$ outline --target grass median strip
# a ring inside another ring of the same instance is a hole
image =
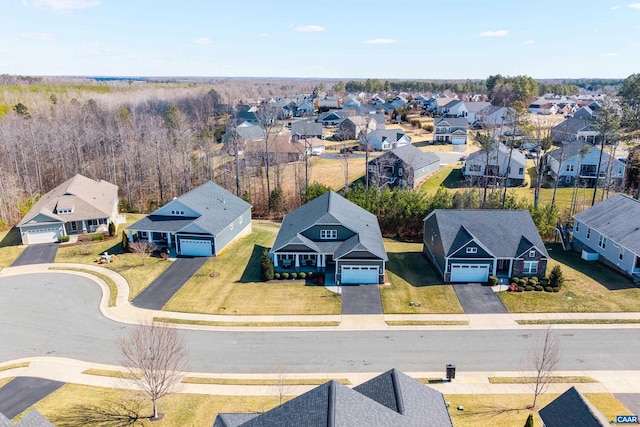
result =
[[[30,362],[22,362],[20,363],[16,363],[4,366],[0,366],[0,371],[5,371],[13,369],[23,368],[28,367],[30,366]]]
[[[191,384],[231,385],[256,386],[271,386],[288,385],[292,386],[303,385],[309,385],[313,386],[318,385],[322,385],[330,380],[325,378],[309,379],[300,379],[288,378],[280,379],[276,378],[270,379],[249,379],[227,378],[190,377],[184,377],[181,382]],[[344,385],[352,385],[350,380],[343,378],[339,378],[334,380]]]
[[[521,325],[537,325],[560,324],[636,324],[640,323],[640,319],[541,319],[539,320],[518,320],[517,323]]]
[[[204,326],[219,326],[242,327],[324,327],[337,326],[341,323],[337,321],[302,322],[236,322],[214,321],[179,319],[160,317],[154,317],[153,322],[181,324]]]
[[[92,275],[101,279],[108,285],[109,289],[109,294],[108,307],[115,307],[116,303],[118,292],[116,283],[109,277],[101,273],[86,269],[76,268],[50,267],[49,270],[73,271],[80,272]]]
[[[425,320],[426,321],[414,320],[390,320],[385,322],[389,326],[464,326],[469,325],[469,321],[439,321],[435,320],[431,321]]]
[[[490,384],[533,384],[537,381],[535,377],[526,377],[523,376],[519,377],[489,377],[488,379]],[[591,377],[583,376],[554,376],[549,378],[550,382],[553,383],[571,384],[574,383],[596,383],[597,381]]]
[[[129,372],[123,371],[112,370],[96,369],[91,368],[84,371],[81,373],[88,375],[108,377],[124,379],[136,379],[140,377],[138,376],[134,375]]]

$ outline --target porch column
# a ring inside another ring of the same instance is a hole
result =
[[[295,267],[298,268],[300,267],[299,260],[299,254],[295,254]]]
[[[495,276],[497,276],[497,265],[498,259],[494,257],[492,275]]]
[[[82,232],[85,233],[87,232],[86,220],[82,220]]]
[[[173,247],[172,246],[171,236],[169,232],[166,233],[167,239],[167,243],[169,248]]]
[[[274,253],[273,256],[273,261],[274,267],[278,267],[278,257],[277,253]]]
[[[509,259],[509,263],[508,276],[510,278],[512,277],[513,261],[513,259]]]
[[[153,234],[150,230],[149,232],[148,230],[147,235],[148,242],[152,242],[152,234]]]
[[[322,268],[326,267],[326,256],[325,254],[321,254],[320,257],[320,262]]]
[[[316,267],[321,267],[321,256],[318,252],[318,254],[316,254]]]
[[[132,236],[132,230],[127,230],[127,236],[129,241],[132,241],[133,237]]]

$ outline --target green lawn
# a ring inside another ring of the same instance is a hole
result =
[[[15,261],[25,248],[25,246],[21,246],[21,239],[19,230],[16,228],[4,231],[0,231],[0,268],[7,267],[11,265]]]
[[[627,278],[597,262],[588,262],[581,259],[578,253],[564,251],[559,244],[548,244],[547,248],[551,257],[547,269],[549,273],[555,264],[561,265],[565,281],[559,293],[536,292],[526,292],[518,293],[502,292],[498,294],[507,309],[512,313],[541,312],[635,312],[640,311],[640,289],[634,286]]]
[[[431,266],[423,256],[421,243],[409,243],[385,238],[385,246],[389,259],[387,266],[387,273],[391,286],[381,288],[381,296],[384,313],[389,314],[417,314],[436,313],[461,314],[463,311],[452,286],[442,284],[439,278],[435,275]],[[421,307],[408,305],[412,301],[421,303]]]
[[[212,258],[191,278],[165,306],[163,310],[215,314],[252,315],[272,315],[287,314],[294,315],[317,314],[340,314],[340,298],[322,286],[305,286],[304,281],[271,282],[267,283],[260,282],[260,259],[264,250],[272,245],[280,224],[254,221],[252,234],[231,244],[220,256]]]

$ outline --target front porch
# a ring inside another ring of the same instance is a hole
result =
[[[66,222],[64,225],[64,229],[65,235],[73,235],[91,233],[108,233],[108,218],[101,218],[99,219],[95,219],[72,221]]]

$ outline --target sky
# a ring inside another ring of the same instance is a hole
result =
[[[490,75],[527,75],[537,78],[623,78],[640,71],[640,2],[623,2],[612,0],[438,0],[343,0],[339,1],[277,0],[0,0],[0,73],[25,75],[261,77],[414,79],[483,79]]]

